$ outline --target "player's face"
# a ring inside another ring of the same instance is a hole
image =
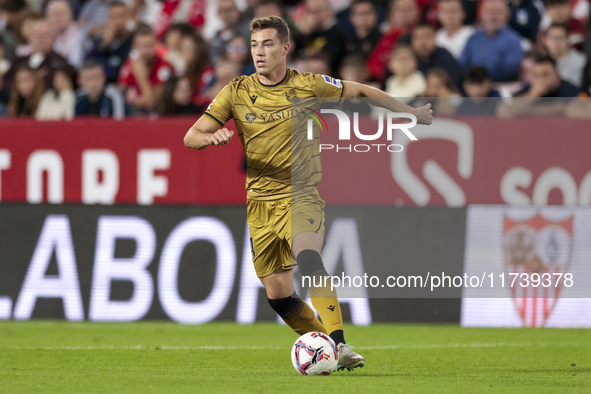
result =
[[[264,75],[268,75],[270,74],[279,67],[285,66],[286,58],[289,48],[289,43],[281,43],[277,35],[277,31],[274,29],[264,29],[255,31],[251,37],[251,51],[254,63],[257,73]]]

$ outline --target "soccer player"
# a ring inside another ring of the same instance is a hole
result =
[[[246,185],[247,193],[247,215],[255,270],[266,290],[269,304],[298,335],[313,331],[325,332],[337,343],[339,354],[339,369],[352,369],[364,365],[365,359],[351,350],[344,337],[341,309],[334,289],[310,286],[310,294],[312,303],[322,319],[322,324],[316,317],[310,306],[293,291],[292,268],[297,265],[303,275],[315,278],[328,276],[320,254],[324,243],[324,203],[317,190],[321,175],[318,138],[292,152],[292,145],[303,141],[292,141],[292,123],[305,125],[299,111],[292,111],[294,104],[321,97],[328,98],[335,103],[341,103],[344,97],[366,97],[370,103],[393,111],[415,114],[418,124],[430,124],[433,118],[430,104],[416,109],[399,102],[380,90],[361,84],[308,73],[302,74],[286,67],[286,57],[290,49],[289,30],[284,20],[275,16],[254,19],[251,23],[251,51],[256,70],[254,74],[237,78],[223,88],[209,106],[204,114],[187,132],[184,142],[187,147],[199,150],[211,145],[222,146],[230,142],[235,132],[223,127],[227,121],[233,118],[248,161]],[[298,180],[293,182],[292,170]],[[297,135],[306,135],[305,129]],[[297,161],[297,170],[291,167]]]

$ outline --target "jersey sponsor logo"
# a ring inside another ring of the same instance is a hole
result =
[[[259,96],[257,96],[254,94],[250,96],[250,99],[253,105],[254,105],[258,97]]]
[[[255,114],[251,113],[247,113],[245,116],[245,120],[250,124],[252,124],[256,119],[257,118]]]
[[[307,115],[306,110],[303,108],[299,109],[295,108],[294,109],[273,113],[259,114],[259,115],[263,122],[274,121],[286,120],[298,117]]]
[[[342,88],[342,84],[340,80],[329,76],[323,75],[322,75],[326,83],[332,84],[338,88]]]

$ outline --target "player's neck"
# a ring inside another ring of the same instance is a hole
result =
[[[256,73],[260,83],[264,85],[275,85],[281,82],[285,77],[287,72],[287,68],[285,67],[278,67],[267,75],[263,75],[259,73]]]

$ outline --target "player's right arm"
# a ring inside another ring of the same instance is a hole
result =
[[[231,139],[235,132],[226,128],[220,128],[218,124],[207,116],[204,115],[190,128],[184,138],[184,143],[186,147],[198,150],[203,149],[211,145],[226,145]]]
[[[230,83],[220,91],[216,97],[210,104],[203,115],[188,131],[184,139],[184,143],[186,147],[198,150],[203,149],[211,145],[226,145],[232,138],[234,132],[224,127],[227,121],[233,117],[233,103],[234,91]]]

